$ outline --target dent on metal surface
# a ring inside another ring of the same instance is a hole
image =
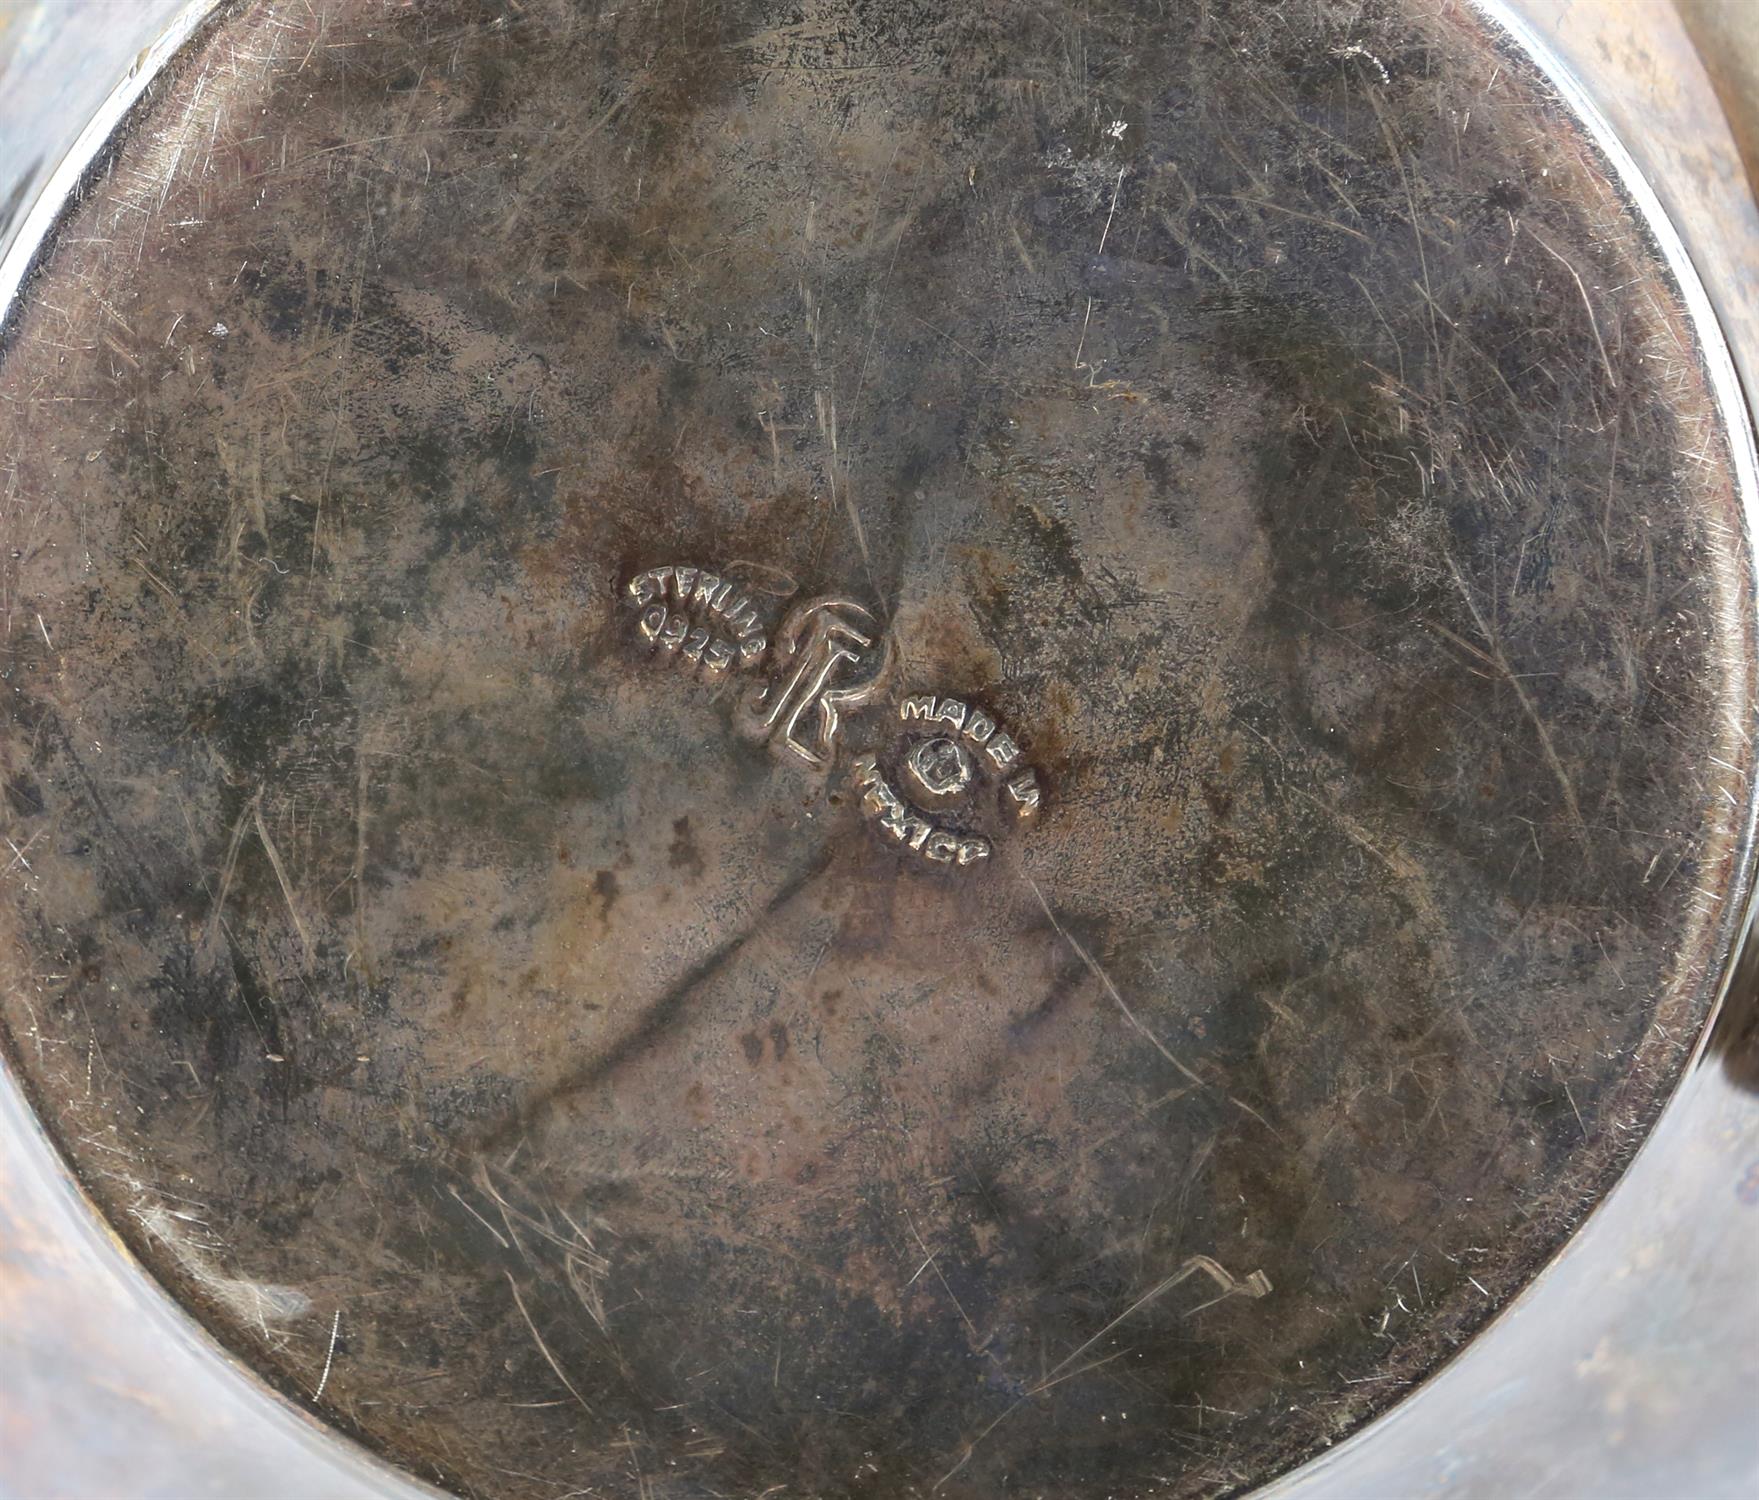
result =
[[[1194,1494],[1243,1487],[1320,1450],[1433,1370],[1548,1258],[1632,1155],[1696,1044],[1734,934],[1750,824],[1751,567],[1728,435],[1674,281],[1598,152],[1521,57],[1458,7],[622,6],[355,3],[229,9],[176,66],[55,236],[0,356],[4,516],[7,1046],[45,1121],[129,1245],[270,1379],[419,1474],[474,1494]],[[904,813],[923,698],[987,800]]]

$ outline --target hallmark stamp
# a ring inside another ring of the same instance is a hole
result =
[[[683,662],[709,682],[743,670],[757,679],[735,703],[737,728],[781,758],[823,772],[836,766],[848,721],[888,693],[898,653],[891,638],[873,612],[851,599],[827,595],[795,603],[772,633],[759,602],[723,570],[675,563],[645,570],[628,579],[622,592],[636,611],[635,634],[657,654]],[[1040,782],[1018,739],[991,713],[952,696],[912,691],[894,700],[896,718],[880,718],[876,750],[873,728],[857,738],[854,778],[860,811],[884,838],[932,866],[967,870],[992,858],[997,838],[1033,822],[1041,803]]]
[[[784,620],[775,645],[783,671],[751,694],[745,709],[747,726],[777,749],[821,770],[832,766],[843,713],[869,704],[883,688],[893,653],[872,613],[845,598],[819,598],[797,606]]]
[[[861,807],[883,834],[931,862],[966,867],[991,857],[992,845],[986,837],[939,826],[905,802],[880,771],[875,755],[859,756],[854,765],[855,782],[863,792]]]
[[[928,694],[907,695],[899,705],[899,719],[906,725],[922,726],[936,731],[933,738],[917,742],[908,755],[907,768],[924,795],[943,798],[962,794],[974,780],[973,764],[988,777],[1005,777],[1004,796],[1011,812],[1018,820],[1029,820],[1039,811],[1040,799],[1037,771],[1024,763],[1023,752],[1016,740],[988,715],[956,699]],[[954,782],[949,779],[956,764],[967,768]]]
[[[1018,742],[992,715],[957,698],[911,691],[897,703],[897,737],[885,763],[873,752],[859,757],[853,769],[862,812],[884,836],[931,863],[965,869],[992,857],[995,838],[1007,829],[1031,822],[1041,803],[1038,775]],[[888,772],[887,762],[900,769]]]
[[[972,758],[958,742],[946,736],[937,736],[920,742],[910,751],[906,761],[906,771],[919,794],[932,801],[946,801],[962,797],[975,775]]]
[[[747,666],[761,660],[769,644],[756,603],[731,581],[706,569],[679,564],[646,570],[629,580],[625,590],[641,611],[636,624],[641,637],[659,650],[702,668],[706,675],[716,678],[735,665]]]

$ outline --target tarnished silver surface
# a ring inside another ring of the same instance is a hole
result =
[[[478,1490],[591,1480],[693,1494],[792,1474],[808,1492],[992,1491],[999,1482],[1214,1488],[1259,1478],[1404,1387],[1518,1282],[1629,1153],[1714,993],[1741,891],[1750,582],[1724,445],[1692,361],[1666,356],[1680,314],[1586,145],[1447,12],[1421,54],[1322,16],[1316,96],[1273,25],[1218,19],[1242,64],[1200,49],[1195,114],[1096,114],[1091,159],[1041,132],[1020,182],[1074,188],[1069,219],[957,221],[958,195],[923,168],[973,124],[891,94],[901,57],[1053,56],[1030,37],[948,49],[914,17],[862,18],[837,46],[901,46],[840,96],[901,123],[890,163],[832,151],[843,190],[803,199],[813,234],[869,192],[881,210],[796,286],[736,295],[697,268],[767,265],[792,204],[681,246],[685,181],[645,160],[594,164],[666,231],[650,245],[572,223],[556,188],[562,147],[531,119],[581,34],[529,8],[386,37],[395,11],[266,9],[231,32],[231,70],[181,76],[144,218],[187,232],[173,258],[95,249],[8,359],[31,441],[13,446],[14,496],[58,496],[30,519],[91,583],[84,617],[30,583],[41,642],[14,670],[54,673],[60,749],[8,770],[21,818],[44,815],[72,765],[77,786],[50,826],[17,827],[23,909],[114,954],[232,951],[216,1009],[129,1029],[124,984],[70,990],[57,948],[14,995],[18,1059],[119,1223],[234,1341],[406,1461]],[[779,589],[774,660],[716,664],[693,579],[677,631],[618,598],[630,574],[685,558],[760,557]],[[531,295],[530,266],[428,260],[433,146],[449,193],[466,183],[503,238],[549,215],[574,283],[627,282],[623,313]],[[355,126],[404,88],[350,64],[412,45],[452,47],[444,99],[517,75],[514,122],[369,135]],[[334,112],[336,138],[262,179],[226,178],[225,111],[286,81]],[[1118,451],[1170,422],[1199,445],[1186,518],[1133,515],[1128,469],[1094,469],[1093,432]],[[1019,343],[923,277],[1010,242],[1030,277],[1062,276],[1058,297],[1012,314]],[[1558,292],[1524,307],[1567,376],[1516,361],[1450,395],[1453,360],[1490,345],[1477,278]],[[1327,220],[1279,115],[1296,100],[1357,163],[1335,181],[1360,193],[1373,140],[1391,147],[1375,212]],[[1196,171],[1208,130],[1283,141],[1229,197],[1205,188],[1155,229],[1155,177]],[[1548,182],[1498,238],[1448,205],[1470,144]],[[136,831],[110,858],[132,893],[101,916],[71,882],[82,817],[123,800]],[[945,767],[1003,734],[1046,778],[984,785],[1010,817],[978,830]],[[562,867],[618,798],[629,862],[532,886],[520,848],[563,826]],[[513,951],[476,919],[488,881],[551,930],[523,991],[485,969]],[[303,297],[282,269],[246,280],[268,181],[285,228],[310,213]],[[398,342],[361,299],[478,285]],[[735,139],[800,84],[770,63],[716,116]],[[735,414],[745,349],[804,330],[810,357],[774,350],[751,434]],[[330,236],[360,258],[353,301],[311,293]],[[1024,399],[1036,415],[1035,456],[968,425]],[[705,44],[685,35],[627,75],[635,98]],[[1166,231],[1184,268],[1146,297],[1144,237]],[[125,156],[86,214],[143,211]],[[385,1192],[429,1249],[419,1256],[367,1226]],[[1341,237],[1341,265],[1274,232],[1268,213]],[[401,1178],[287,1180],[365,1152]],[[1536,1046],[1541,1093],[1477,1084]],[[1074,379],[1032,384],[1067,312]],[[441,504],[449,470],[469,474],[492,524]],[[804,853],[754,937],[744,899]],[[155,781],[180,803],[188,850],[138,798]],[[569,676],[615,689],[583,718],[553,687]],[[1083,18],[1081,89],[1118,38]],[[708,955],[653,1005],[639,991],[692,949]],[[1342,275],[1361,287],[1374,324],[1335,324]],[[442,1352],[438,1376],[411,1374],[412,1316]],[[195,295],[157,345],[129,320]],[[1363,1321],[1316,1355],[1327,1298]],[[122,708],[149,681],[181,733]],[[201,1183],[202,1235],[183,1229],[174,1182]],[[331,219],[337,153],[365,217]],[[1133,668],[1131,611],[1169,620]],[[1512,443],[1481,477],[1459,458],[1490,435]],[[872,650],[898,659],[848,690],[838,674]],[[417,577],[399,549],[426,530],[444,540]],[[579,780],[543,745],[584,729]],[[1167,373],[1219,369],[1224,407]],[[715,1345],[734,1357],[718,1380],[679,1363]],[[1479,101],[1426,114],[1395,86]],[[209,117],[222,168],[184,155]],[[868,1089],[830,1109],[814,1072]],[[1536,487],[1531,460],[1598,479]],[[242,494],[254,541],[213,523]],[[274,527],[308,519],[303,570]],[[152,1083],[154,1048],[196,1088]],[[567,1019],[627,987],[605,1024]],[[801,1195],[866,1208],[816,1221]],[[240,1034],[213,1051],[233,984]],[[1397,1201],[1427,1182],[1450,1210]],[[391,625],[340,621],[351,598]],[[788,158],[747,144],[722,164]],[[1076,79],[1070,52],[1035,87]],[[421,990],[458,985],[443,1016]]]

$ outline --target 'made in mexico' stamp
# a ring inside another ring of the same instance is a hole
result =
[[[722,571],[674,563],[640,572],[623,589],[637,610],[636,632],[655,652],[681,661],[707,681],[747,670],[759,679],[735,709],[738,727],[779,754],[821,772],[835,768],[847,721],[886,697],[897,656],[891,640],[872,612],[847,598],[821,597],[795,604],[773,631],[757,598]],[[879,727],[879,744],[854,759],[854,778],[862,813],[885,839],[932,865],[966,870],[991,858],[997,837],[1031,824],[1040,810],[1041,784],[1018,739],[994,715],[951,695],[913,691],[898,697]]]
[[[854,763],[862,810],[883,835],[931,863],[968,867],[992,857],[995,837],[1036,817],[1041,801],[1037,771],[1026,763],[1020,743],[991,715],[951,696],[913,691],[897,702],[897,733],[888,757],[866,754]]]
[[[905,724],[917,723],[934,731],[933,737],[921,741],[912,749],[908,763],[911,774],[923,791],[930,796],[946,795],[942,787],[963,792],[973,781],[972,762],[992,776],[1006,776],[1005,793],[1015,817],[1028,820],[1037,813],[1040,802],[1037,771],[1024,763],[1021,747],[993,718],[957,699],[917,693],[902,699],[898,715]]]

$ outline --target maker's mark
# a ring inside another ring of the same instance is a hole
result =
[[[745,706],[746,726],[815,769],[828,769],[833,763],[842,713],[868,705],[881,690],[891,661],[890,644],[871,612],[846,599],[819,598],[795,607],[784,621],[775,646],[782,671],[750,696]]]
[[[942,801],[962,796],[969,786],[975,773],[972,757],[954,740],[944,735],[919,742],[909,753],[906,762],[907,773],[916,790],[926,799]]]

